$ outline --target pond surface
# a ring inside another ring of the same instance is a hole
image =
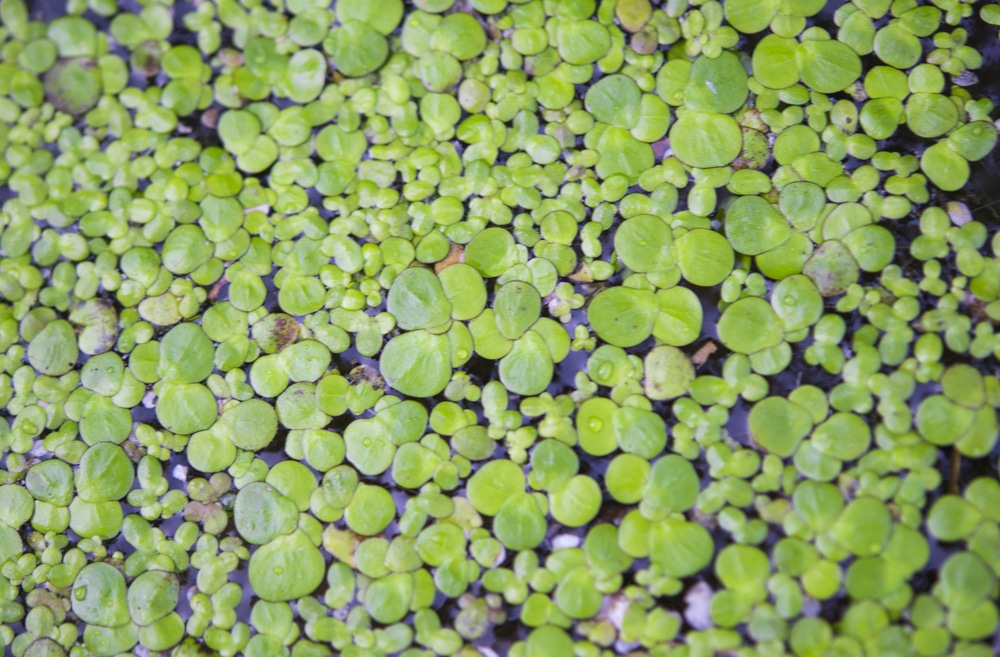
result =
[[[82,3],[68,12],[62,2],[22,3],[3,0],[2,123],[6,170],[0,168],[0,443],[5,451],[0,521],[0,633],[11,655],[485,655],[882,655],[997,654],[1000,551],[998,457],[1000,274],[1000,155],[993,147],[1000,90],[1000,48],[990,9],[949,2],[669,2],[343,1],[328,12],[324,2]]]

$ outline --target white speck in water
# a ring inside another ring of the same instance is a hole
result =
[[[492,565],[493,568],[497,568],[506,560],[507,554],[506,549],[501,545],[497,555]]]
[[[602,607],[596,619],[608,622],[613,625],[616,629],[621,630],[624,620],[624,616],[631,604],[631,600],[623,594],[617,594],[605,597]]]
[[[188,467],[182,464],[178,464],[174,466],[171,472],[173,477],[177,480],[182,482],[186,482],[188,471]]]
[[[712,626],[712,622],[709,611],[710,603],[713,593],[711,588],[706,582],[700,582],[693,586],[684,598],[687,605],[684,612],[684,616],[688,623],[697,630],[703,630]]]
[[[956,226],[961,226],[973,220],[971,212],[966,204],[958,201],[951,201],[946,204],[947,213],[952,223]]]
[[[581,541],[580,541],[579,537],[569,534],[563,534],[557,536],[552,539],[552,545],[553,549],[561,549],[574,548],[579,546]]]

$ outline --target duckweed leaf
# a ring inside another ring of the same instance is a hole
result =
[[[885,63],[896,68],[905,70],[916,64],[920,57],[922,49],[919,39],[908,31],[898,23],[894,21],[876,31],[874,42],[874,52]]]
[[[599,154],[596,170],[601,178],[607,179],[620,174],[630,180],[637,180],[642,173],[654,165],[654,154],[650,145],[639,140],[624,128],[612,126],[605,129],[601,132],[595,148]]]
[[[441,286],[452,307],[452,318],[461,321],[469,320],[478,316],[485,307],[487,298],[486,287],[479,273],[471,266],[461,263],[456,263],[442,270],[438,277]]]
[[[635,127],[638,119],[641,92],[637,84],[630,78],[624,75],[617,74],[603,78],[589,88],[585,97],[585,104],[587,111],[591,113],[597,121],[628,129]]]
[[[452,308],[438,279],[432,272],[426,269],[415,267],[403,271],[394,281],[389,291],[386,310],[394,316],[399,327],[407,330],[432,328],[445,323],[451,316]]]
[[[951,148],[947,142],[939,142],[925,149],[920,161],[922,171],[926,174],[930,181],[943,190],[948,191],[954,191],[959,189],[967,182],[969,175],[969,165],[965,158]]]
[[[619,407],[612,400],[603,398],[593,398],[585,401],[578,410],[576,417],[576,423],[581,447],[585,452],[597,456],[602,456],[610,453],[617,448],[617,440],[612,418]]]
[[[110,443],[99,443],[86,450],[81,458],[79,468],[76,473],[76,493],[84,500],[90,502],[101,502],[121,499],[132,489],[134,475],[133,464],[121,447]]]
[[[183,434],[189,434],[210,428],[218,416],[218,406],[214,396],[207,387],[196,383],[164,383],[156,407],[157,418],[162,425],[172,432]]]
[[[986,121],[973,121],[958,128],[948,135],[947,142],[952,149],[967,160],[975,162],[980,160],[990,152],[996,144],[997,136],[996,128],[990,123]]]
[[[44,79],[46,99],[59,110],[70,114],[81,115],[93,108],[100,99],[102,88],[100,71],[95,60],[88,58],[69,58],[57,61],[47,72]]]
[[[389,492],[383,488],[364,484],[359,484],[345,512],[345,518],[349,527],[358,534],[369,536],[377,534],[387,527],[395,516],[396,511],[394,502]]]
[[[578,65],[592,64],[606,54],[611,44],[610,36],[604,26],[596,22],[584,20],[572,20],[561,23],[557,35],[558,51],[561,58],[569,64]]]
[[[853,413],[836,413],[824,422],[817,426],[812,436],[812,443],[819,451],[843,461],[849,461],[857,458],[866,452],[869,446],[871,438],[871,431],[863,419]]]
[[[964,499],[955,495],[945,495],[935,502],[928,515],[927,522],[928,530],[940,541],[955,541],[960,540],[970,535],[982,519],[981,513],[970,503]]]
[[[784,333],[778,316],[767,302],[759,298],[749,297],[737,301],[724,311],[718,323],[719,338],[728,348],[738,353],[751,354],[766,348],[775,346],[783,340]]]
[[[837,240],[829,240],[822,243],[807,261],[803,267],[802,273],[810,278],[824,297],[834,296],[844,293],[854,283],[858,280],[859,272],[858,264],[848,248],[841,242]]]
[[[171,329],[161,340],[159,348],[158,373],[162,380],[177,383],[197,383],[204,380],[214,369],[213,359],[214,355],[213,345],[200,326],[192,323],[184,322]]]
[[[550,512],[557,522],[569,527],[580,527],[591,521],[597,514],[600,508],[601,500],[601,491],[597,483],[591,478],[585,475],[575,475],[550,493],[551,506]],[[503,514],[502,507],[497,517]]]
[[[694,506],[700,489],[698,477],[689,461],[677,455],[669,454],[657,460],[650,471],[640,509],[644,516],[654,519],[671,512],[682,512]]]
[[[336,8],[337,18],[343,23],[354,20],[364,22],[376,29],[382,34],[388,35],[399,25],[403,14],[403,3],[399,0],[380,0],[376,2],[363,2],[359,0],[347,0],[337,3]]]
[[[802,439],[807,436],[812,427],[813,423],[807,411],[799,405],[781,397],[767,397],[754,405],[749,415],[750,432],[757,444],[772,453],[785,458],[793,455]]]
[[[705,568],[711,561],[714,550],[711,535],[701,525],[671,518],[660,522],[651,524],[649,536],[649,555],[651,560],[663,569],[664,574],[673,577],[688,577]]]
[[[506,499],[510,498],[516,493],[524,490],[526,481],[522,469],[509,460],[495,460],[484,464],[469,480],[467,490],[468,498],[474,508],[483,515],[495,516]]]
[[[535,331],[529,331],[520,339],[515,341],[509,353],[501,359],[499,370],[500,379],[509,390],[517,394],[526,395],[538,394],[545,390],[552,378],[553,366],[551,355],[543,338]]]
[[[615,234],[615,249],[624,264],[634,271],[641,272],[659,271],[669,269],[674,266],[675,262],[672,250],[673,239],[669,225],[657,217],[650,215],[641,215],[627,219],[621,224]]]
[[[492,227],[484,230],[477,234],[467,246],[465,252],[466,263],[472,266],[483,276],[489,278],[500,276],[517,262],[517,255],[515,241],[509,232],[501,228]]]
[[[250,558],[249,567],[249,581],[255,593],[263,600],[276,601],[294,600],[310,594],[322,583],[326,571],[322,555],[302,530],[297,530],[292,533],[280,536],[257,549]]]
[[[712,230],[697,228],[677,238],[674,243],[674,249],[678,265],[684,278],[694,285],[708,287],[721,283],[731,272],[736,259],[730,242],[723,236]]]
[[[725,114],[736,111],[745,101],[747,93],[747,75],[737,56],[728,51],[723,51],[719,56],[712,58],[702,55],[694,60],[684,94],[684,101],[686,106],[699,111]]]
[[[79,354],[76,336],[70,323],[64,320],[56,320],[46,325],[29,343],[27,351],[28,360],[34,368],[43,374],[53,376],[58,376],[68,373],[76,362]]]
[[[699,112],[691,111],[680,116],[670,129],[670,141],[676,157],[689,166],[703,168],[726,166],[739,156],[742,146],[742,133],[737,122],[728,115],[710,112]]]
[[[588,317],[594,330],[602,340],[619,347],[630,347],[640,343],[651,334],[656,316],[655,297],[651,292],[622,287],[613,287],[598,293],[591,301],[588,307]]]
[[[179,582],[174,574],[160,570],[151,570],[138,576],[128,588],[127,597],[130,616],[137,625],[150,625],[171,613],[176,607],[179,596]]]
[[[812,280],[805,275],[794,275],[780,281],[773,289],[771,297],[771,304],[781,320],[786,332],[794,332],[813,325],[821,318],[823,310],[823,302],[819,292]]]
[[[849,503],[841,513],[832,529],[833,535],[839,543],[856,555],[861,557],[877,555],[883,550],[888,541],[892,524],[888,510],[882,501],[872,497],[859,497]]]
[[[725,12],[726,20],[736,29],[744,33],[753,34],[764,30],[778,11],[779,2],[775,0],[767,0],[762,3],[749,0],[737,0],[725,4]]]
[[[800,43],[796,51],[796,58],[803,82],[815,91],[828,94],[844,90],[858,79],[862,70],[861,60],[849,46],[834,40],[807,40]]]
[[[958,113],[954,103],[947,97],[941,94],[933,93],[914,93],[906,101],[906,116],[907,126],[918,136],[926,138],[935,138],[947,133],[955,124],[958,118]]]
[[[538,546],[544,538],[547,526],[546,520],[533,496],[523,491],[512,495],[503,502],[493,520],[493,526],[496,538],[502,542],[507,549],[514,550],[529,550]]]
[[[127,623],[129,619],[126,601],[126,584],[124,576],[114,567],[105,563],[91,563],[81,569],[74,582],[71,600],[73,612],[84,622],[106,627],[114,627]]]
[[[762,198],[754,196],[744,196],[737,199],[727,211],[725,225],[726,236],[735,251],[748,255],[757,255],[781,245],[788,239],[790,232],[788,224],[772,205]]]
[[[451,365],[447,337],[420,330],[403,334],[389,341],[383,350],[380,360],[381,371],[389,386],[404,394],[420,397],[428,397],[440,393],[445,387],[451,375]]]
[[[249,543],[260,545],[266,544],[282,535],[288,534],[296,528],[298,520],[298,511],[293,502],[269,485],[261,482],[252,482],[237,494],[233,511],[233,516],[237,531]]]
[[[663,345],[655,348],[647,354],[644,363],[644,389],[648,398],[655,400],[664,400],[676,398],[686,393],[695,375],[694,366],[686,355],[675,347]]]
[[[752,64],[754,75],[764,86],[774,89],[783,89],[796,84],[799,80],[798,66],[789,66],[789,62],[798,60],[798,44],[792,39],[779,36],[775,34],[768,34],[758,43],[754,50],[752,58]]]
[[[541,309],[541,299],[536,289],[527,283],[516,281],[504,285],[497,291],[493,304],[494,313],[498,330],[506,339],[515,340],[521,337],[527,329],[533,325],[540,315]]]
[[[355,20],[346,20],[340,27],[334,28],[324,42],[324,48],[339,72],[351,77],[360,77],[376,71],[387,58],[389,50],[388,44],[382,33],[368,23]]]
[[[401,621],[408,611],[413,594],[413,577],[408,573],[397,573],[388,575],[373,582],[366,591],[364,600],[365,608],[373,619],[381,623],[389,624]]]

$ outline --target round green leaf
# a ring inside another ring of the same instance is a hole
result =
[[[855,51],[845,44],[835,40],[806,40],[799,44],[796,54],[796,59],[804,83],[815,91],[827,94],[842,91],[854,83],[860,75],[862,70],[861,60]]]
[[[73,612],[84,622],[106,627],[115,627],[129,622],[125,579],[121,572],[113,566],[106,563],[98,562],[86,565],[81,569],[74,582],[71,598]]]
[[[384,34],[368,23],[355,20],[348,20],[332,30],[324,42],[324,49],[329,55],[335,67],[344,75],[350,77],[360,77],[376,71],[387,58],[389,51],[388,43]]]
[[[712,58],[702,55],[696,58],[692,65],[684,97],[685,105],[694,110],[726,114],[736,111],[744,102],[747,96],[747,75],[738,57],[731,52],[724,50],[719,56]]]
[[[515,493],[504,500],[493,520],[493,528],[496,538],[502,542],[508,550],[529,550],[538,546],[544,538],[547,528],[547,523],[534,497],[530,493],[520,492]]]
[[[122,499],[131,490],[135,474],[132,462],[121,447],[112,443],[102,442],[91,447],[83,454],[76,475],[76,493],[84,500],[90,502],[102,502]]]
[[[299,516],[296,505],[272,486],[262,482],[253,482],[246,486],[237,494],[233,509],[233,519],[237,530],[244,540],[252,544],[260,545],[268,543],[282,535],[288,534],[297,528]]]
[[[784,458],[792,456],[803,438],[809,433],[813,423],[807,411],[799,405],[781,397],[768,397],[754,404],[748,418],[751,435],[756,443],[768,451]]]
[[[71,324],[67,320],[58,319],[47,324],[30,342],[27,349],[27,358],[29,363],[42,374],[52,376],[60,376],[69,372],[76,363],[79,353],[77,339]]]
[[[417,330],[397,336],[390,341],[383,350],[379,360],[381,372],[389,386],[401,393],[416,397],[431,397],[443,391],[451,377],[452,371],[448,340],[446,336],[433,334],[423,330]]]
[[[729,115],[707,112],[690,111],[681,115],[671,128],[669,134],[671,146],[677,158],[689,166],[703,168],[726,166],[738,157],[742,148],[742,134],[739,124]]]
[[[171,613],[176,607],[179,597],[179,583],[176,576],[172,573],[160,570],[150,570],[138,576],[128,588],[127,597],[129,612],[133,622],[139,625],[149,625]]]
[[[613,287],[600,292],[590,302],[587,313],[591,326],[601,339],[610,344],[621,347],[635,346],[647,338],[651,334],[656,316],[655,296],[649,291],[623,287]]]
[[[639,87],[630,77],[619,74],[604,77],[589,87],[585,96],[585,107],[598,121],[627,129],[633,128],[638,121],[638,117],[641,94]]]
[[[451,317],[452,307],[437,277],[432,271],[419,267],[413,267],[403,271],[394,281],[389,291],[386,310],[394,316],[399,327],[406,330],[431,328],[444,324]]]
[[[673,399],[687,393],[695,376],[694,366],[684,352],[672,346],[662,345],[648,351],[644,361],[644,378],[643,383],[646,396],[652,400],[664,400]]]
[[[766,348],[775,346],[782,342],[784,335],[780,320],[770,305],[762,299],[754,297],[747,297],[737,301],[725,309],[718,323],[719,338],[726,347],[738,353],[751,354]]]
[[[640,272],[662,271],[672,268],[675,264],[672,248],[673,240],[669,224],[654,215],[638,215],[623,222],[616,231],[614,240],[616,252],[623,263],[633,271]]]
[[[310,594],[322,583],[325,573],[325,566],[323,556],[302,530],[297,530],[290,534],[280,536],[257,549],[251,556],[248,571],[250,585],[257,596],[264,600],[273,601],[281,601],[294,600]]]
[[[156,415],[160,423],[171,432],[182,434],[189,434],[210,428],[218,416],[218,405],[214,395],[206,386],[196,383],[164,383],[156,405]]]
[[[731,245],[724,236],[713,230],[699,228],[689,231],[674,241],[674,250],[678,265],[685,280],[696,286],[710,287],[721,283],[731,272],[736,259]]]

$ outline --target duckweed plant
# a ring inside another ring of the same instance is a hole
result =
[[[61,15],[47,17],[26,0],[0,0],[0,640],[13,657],[144,656],[644,657],[992,656],[998,646],[1000,333],[1000,231],[967,185],[996,144],[995,108],[977,80],[998,76],[972,44],[995,44],[1000,5],[956,0],[664,0],[212,0],[69,1]]]

